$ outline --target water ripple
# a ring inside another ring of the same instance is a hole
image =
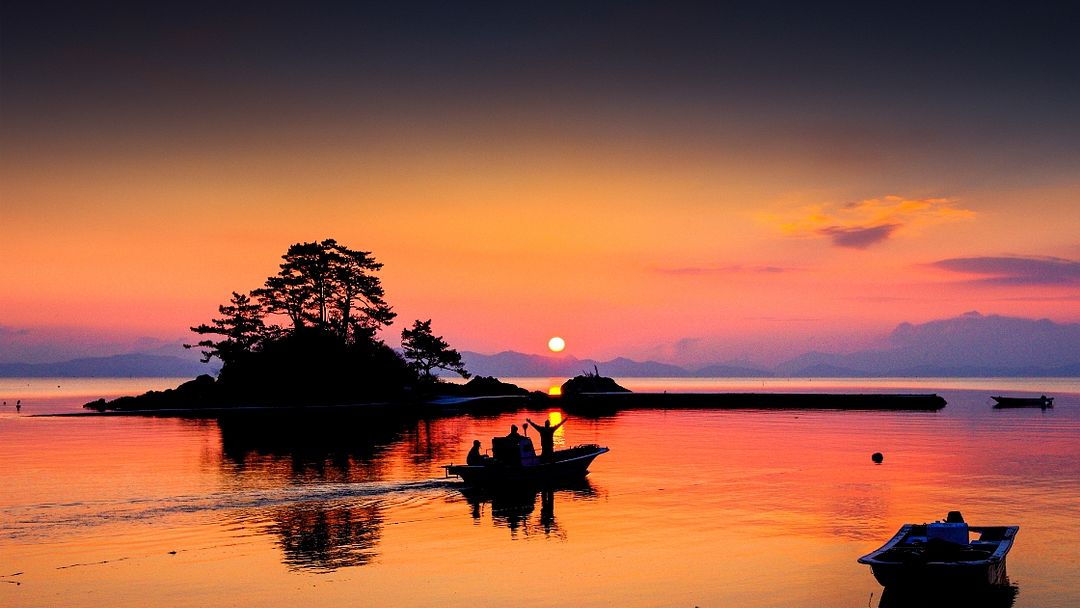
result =
[[[312,484],[270,489],[227,491],[164,497],[139,497],[121,500],[82,501],[32,504],[5,509],[0,527],[0,538],[21,539],[47,533],[57,528],[86,528],[121,522],[155,521],[170,516],[193,514],[209,514],[238,511],[243,513],[243,519],[258,519],[258,513],[272,507],[288,507],[303,508],[307,504],[321,504],[341,502],[401,507],[424,504],[449,492],[450,483],[440,479],[394,482]]]

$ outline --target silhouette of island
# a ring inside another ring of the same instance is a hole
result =
[[[568,396],[572,396],[584,393],[629,393],[630,391],[616,383],[614,379],[607,377],[601,376],[596,365],[593,372],[587,371],[566,381],[561,387],[562,395]]]
[[[149,392],[136,397],[123,397],[110,401],[100,400],[86,404],[87,408],[99,410],[138,410],[221,408],[234,406],[321,405],[402,401],[415,391],[431,389],[421,385],[420,377],[396,352],[381,342],[366,338],[349,343],[330,332],[315,328],[301,328],[261,343],[258,350],[242,351],[229,355],[216,379],[208,375],[202,375],[173,389]]]
[[[442,369],[469,378],[460,354],[432,330],[431,320],[417,321],[402,333],[401,355],[376,337],[379,330],[389,326],[396,315],[385,299],[381,283],[375,273],[383,267],[369,252],[352,250],[331,239],[289,246],[277,274],[266,279],[264,286],[245,294],[233,292],[229,303],[219,306],[220,317],[190,329],[204,338],[195,345],[202,349],[203,363],[215,358],[223,363],[216,379],[207,374],[168,390],[88,403],[85,407],[97,410],[146,410],[224,408],[240,406],[297,406],[417,402],[439,394],[470,395],[521,394],[521,389],[490,378],[461,388],[441,382],[434,371]]]
[[[544,393],[537,391],[531,392],[514,384],[503,382],[494,377],[482,376],[475,376],[464,385],[444,384],[438,387],[438,392],[443,395],[465,397],[502,396],[531,396],[540,395],[544,397]]]

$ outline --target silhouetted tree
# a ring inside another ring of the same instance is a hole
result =
[[[244,353],[254,350],[268,335],[268,330],[264,323],[265,314],[261,305],[253,301],[250,296],[233,291],[230,303],[217,307],[223,318],[212,319],[210,324],[203,324],[190,328],[193,332],[202,335],[215,335],[224,336],[223,340],[204,339],[195,345],[185,344],[185,349],[195,346],[204,347],[202,362],[208,362],[213,357],[217,357],[225,364],[231,363]]]
[[[385,300],[382,285],[374,273],[383,267],[368,252],[352,250],[329,238],[320,242],[298,243],[289,246],[278,273],[266,280],[263,286],[247,295],[234,292],[229,303],[218,307],[221,317],[190,329],[206,338],[196,344],[203,348],[204,362],[215,356],[224,362],[218,377],[199,399],[200,403],[317,404],[394,401],[405,399],[420,379],[415,367],[376,336],[378,330],[390,324],[396,315]],[[421,358],[420,366],[430,376],[431,367],[460,368],[460,356],[443,342],[425,341],[420,335],[421,352],[431,352]]]
[[[442,337],[434,335],[431,328],[431,319],[423,322],[418,320],[414,322],[412,329],[406,329],[402,331],[402,345],[404,357],[423,380],[432,381],[436,378],[431,372],[435,369],[442,369],[456,373],[467,379],[471,376],[465,368],[459,352],[450,348],[448,344]]]
[[[372,337],[379,328],[390,325],[396,315],[384,299],[384,292],[379,279],[371,274],[381,269],[383,265],[375,261],[369,252],[350,250],[330,240],[323,243],[331,243],[332,255],[330,282],[333,288],[330,299],[334,307],[330,315],[336,330],[348,343]]]
[[[288,315],[295,331],[307,327],[332,331],[348,343],[371,338],[379,328],[391,324],[395,314],[385,300],[380,280],[372,273],[382,268],[382,264],[375,261],[369,252],[352,250],[340,245],[333,238],[318,242],[292,244],[283,256],[283,261],[278,274],[267,279],[264,287],[253,292],[259,299],[267,313]]]

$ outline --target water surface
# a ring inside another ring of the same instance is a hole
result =
[[[877,606],[883,590],[856,558],[883,543],[902,523],[934,520],[957,508],[972,523],[1021,525],[1008,565],[1017,606],[1080,606],[1080,548],[1070,533],[1080,521],[1080,396],[1072,380],[907,380],[911,392],[939,392],[950,404],[938,413],[761,411],[635,411],[598,419],[572,418],[556,437],[562,444],[601,443],[612,450],[595,462],[587,482],[555,490],[493,495],[470,492],[443,478],[440,465],[461,460],[474,437],[485,442],[537,412],[376,425],[357,419],[346,425],[311,421],[285,426],[169,419],[29,417],[26,412],[73,410],[89,399],[178,384],[170,380],[100,381],[63,379],[61,393],[0,380],[0,454],[5,482],[0,490],[0,606],[205,606],[373,605],[378,606],[574,605],[579,606]],[[903,380],[835,381],[724,380],[623,380],[634,390],[798,390],[866,391],[903,389]],[[1053,410],[992,410],[988,396],[999,393],[1056,395]],[[24,412],[13,413],[14,387],[23,395]],[[886,457],[880,466],[869,459],[878,450]],[[539,389],[549,379],[530,379]]]

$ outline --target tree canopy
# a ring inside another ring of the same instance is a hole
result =
[[[208,338],[201,341],[194,346],[204,347],[202,362],[206,363],[214,356],[225,362],[232,361],[243,353],[253,350],[267,335],[268,329],[264,323],[265,313],[263,307],[249,296],[233,291],[229,304],[217,307],[222,318],[212,319],[210,324],[203,324],[190,328],[193,332],[202,335],[223,335],[223,340],[214,341]],[[187,349],[193,345],[185,345]]]
[[[392,324],[395,316],[376,273],[383,267],[369,252],[349,249],[332,239],[292,244],[284,254],[278,272],[248,294],[233,292],[228,303],[218,307],[219,317],[190,329],[203,338],[195,346],[201,347],[204,362],[215,356],[224,364],[218,378],[216,398],[236,402],[356,402],[402,398],[410,386],[438,381],[432,370],[445,369],[469,377],[458,352],[431,332],[431,321],[419,322],[402,332],[404,358],[377,338],[377,331]]]
[[[262,304],[266,313],[287,315],[295,330],[307,326],[332,331],[349,343],[362,336],[371,337],[377,329],[392,323],[395,314],[385,300],[381,282],[373,273],[381,269],[383,264],[375,261],[370,252],[353,250],[339,244],[332,238],[320,242],[298,243],[291,246],[285,254],[278,274],[267,279],[263,287],[252,292]]]
[[[442,369],[456,373],[467,379],[471,376],[465,368],[459,352],[450,348],[448,343],[440,336],[435,336],[431,328],[431,320],[423,321],[415,321],[412,328],[403,330],[401,340],[404,357],[417,372],[423,380],[432,381],[436,380],[432,370]]]
[[[215,356],[227,364],[246,352],[258,351],[263,343],[307,328],[334,334],[347,344],[373,340],[378,329],[390,325],[396,315],[385,299],[381,282],[375,273],[383,267],[369,252],[349,249],[330,238],[319,242],[292,244],[282,258],[278,274],[267,278],[263,286],[246,295],[234,292],[229,304],[218,307],[222,317],[190,329],[203,336],[218,335],[222,340],[207,338],[197,343],[203,350],[204,362]],[[286,320],[285,326],[269,322],[274,319]]]

